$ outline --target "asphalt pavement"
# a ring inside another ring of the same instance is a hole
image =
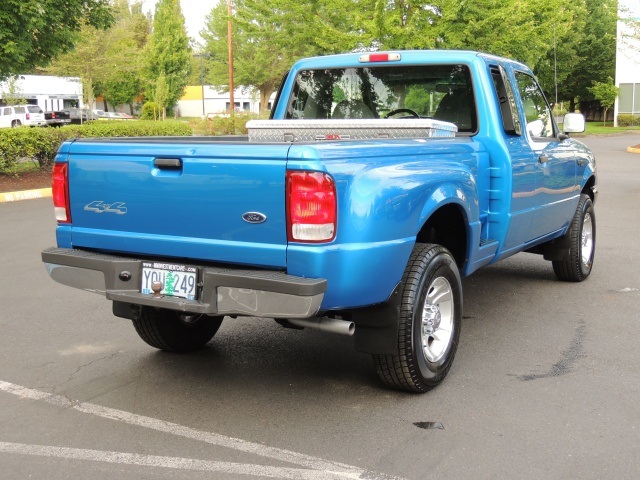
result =
[[[387,390],[378,382],[371,358],[355,351],[349,338],[319,332],[285,330],[269,319],[226,319],[213,341],[203,350],[186,356],[158,352],[141,341],[129,321],[112,316],[110,303],[100,296],[62,286],[50,280],[40,260],[40,250],[55,244],[55,224],[50,198],[0,204],[0,477],[4,479],[43,478],[139,479],[356,478],[452,479],[471,478],[636,479],[640,470],[640,293],[639,252],[640,155],[625,150],[640,143],[640,135],[630,135],[584,138],[598,159],[597,242],[593,275],[578,285],[556,281],[550,264],[538,256],[523,253],[479,271],[464,280],[465,309],[460,345],[452,370],[442,385],[424,396]]]

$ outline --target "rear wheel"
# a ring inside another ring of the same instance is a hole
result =
[[[590,274],[593,264],[595,254],[596,238],[596,226],[594,208],[590,197],[583,193],[581,196],[569,230],[570,247],[565,259],[552,262],[555,275],[559,280],[575,282],[580,282],[586,279]]]
[[[221,325],[223,317],[211,317],[201,314],[194,314],[147,307],[142,307],[139,317],[132,322],[139,336],[150,346],[166,351],[179,353],[192,351],[201,348],[211,340]]]
[[[462,288],[457,266],[451,254],[442,246],[430,244],[417,244],[414,248],[403,277],[403,288],[397,344],[397,353],[390,355],[373,355],[377,372],[383,383],[392,388],[416,392],[425,392],[437,386],[446,376],[453,362],[460,335],[462,312]]]
[[[13,120],[11,126],[14,128],[20,127],[22,125],[20,121],[18,120]]]

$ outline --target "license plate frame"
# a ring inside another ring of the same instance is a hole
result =
[[[152,284],[157,281],[161,282],[163,286],[160,296],[172,297],[183,298],[187,300],[197,300],[198,288],[198,279],[199,273],[197,267],[184,264],[179,264],[156,261],[142,261],[141,266],[140,289],[141,294],[148,294],[153,295]]]

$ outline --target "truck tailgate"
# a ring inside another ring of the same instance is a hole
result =
[[[284,268],[286,261],[285,175],[288,145],[270,145],[235,142],[207,142],[175,138],[167,142],[131,140],[97,141],[76,141],[70,146],[69,165],[69,189],[72,222],[71,235],[73,246],[143,255],[153,255]]]

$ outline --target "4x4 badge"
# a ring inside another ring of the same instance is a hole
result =
[[[108,204],[102,201],[93,201],[85,206],[84,210],[93,212],[98,213],[114,213],[119,215],[123,215],[127,213],[127,209],[124,202],[115,202]]]

